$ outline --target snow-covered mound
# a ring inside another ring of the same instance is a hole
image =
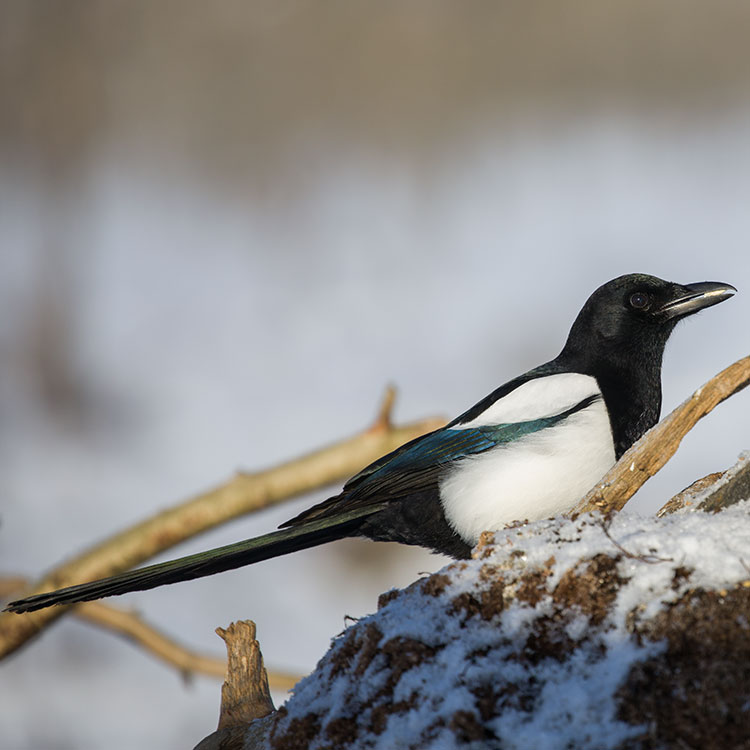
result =
[[[300,748],[524,748],[727,748],[746,747],[750,737],[750,505],[746,500],[718,514],[690,513],[660,519],[619,515],[607,521],[599,516],[549,520],[499,532],[483,541],[471,561],[456,562],[405,589],[382,595],[377,613],[359,621],[338,637],[312,674],[300,682],[286,705],[246,736],[246,746],[290,750]]]

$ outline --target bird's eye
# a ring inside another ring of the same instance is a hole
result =
[[[649,295],[643,292],[636,292],[630,296],[629,301],[631,307],[635,309],[642,310],[646,309],[650,303],[650,299]]]

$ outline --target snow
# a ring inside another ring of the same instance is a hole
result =
[[[438,595],[425,587],[426,578],[394,596],[375,614],[362,619],[338,637],[313,674],[298,684],[275,731],[277,736],[313,713],[325,727],[337,720],[357,722],[357,748],[434,747],[438,748],[483,747],[486,740],[464,736],[455,726],[461,712],[477,716],[477,688],[513,686],[533,702],[533,710],[511,695],[498,713],[483,722],[502,748],[613,748],[644,729],[618,720],[616,693],[634,664],[656,654],[663,645],[634,639],[626,624],[626,615],[636,613],[640,621],[650,619],[691,589],[723,590],[750,579],[745,559],[750,548],[750,501],[746,500],[718,514],[693,513],[660,519],[622,514],[608,520],[594,514],[573,520],[557,518],[495,533],[492,545],[479,550],[475,559],[446,566],[438,574],[448,583]],[[605,618],[599,623],[574,607],[563,630],[576,646],[563,658],[548,656],[524,661],[519,655],[528,635],[551,616],[553,592],[564,577],[601,554],[615,561],[620,582]],[[488,619],[465,617],[456,611],[456,601],[464,593],[479,599],[493,581],[481,571],[493,570],[503,581],[506,604]],[[352,638],[377,633],[378,654],[367,663],[367,649],[360,649],[342,670],[339,663]],[[533,571],[544,571],[543,594],[534,605],[520,594],[520,587]],[[402,673],[383,653],[400,638],[406,652],[418,654]],[[373,729],[373,710],[402,701],[412,702],[404,713],[390,713],[383,731]],[[322,730],[309,747],[330,746]],[[396,678],[391,694],[386,686]]]

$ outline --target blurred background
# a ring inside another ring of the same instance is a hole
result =
[[[3,0],[0,9],[0,573],[34,576],[103,536],[228,478],[236,469],[259,469],[352,434],[371,422],[386,382],[399,386],[396,420],[458,413],[513,375],[556,355],[580,306],[594,287],[620,274],[639,270],[682,282],[720,279],[740,288],[739,297],[681,326],[669,344],[664,366],[665,412],[720,369],[747,353],[750,312],[750,5],[739,1],[521,2],[229,0],[214,3],[134,0]],[[185,686],[177,673],[109,634],[67,618],[0,666],[0,738],[9,749],[189,748],[216,727],[220,682],[200,677]],[[350,617],[374,611],[378,593],[442,566],[446,560],[415,550],[355,541],[338,543],[216,577],[120,599],[194,649],[224,653],[214,628],[242,618],[254,618],[267,666],[307,673]],[[672,463],[637,496],[633,511],[648,513],[700,475],[725,468],[749,445],[746,392],[719,409],[692,431]],[[169,553],[173,557],[267,531],[328,492],[223,527]]]

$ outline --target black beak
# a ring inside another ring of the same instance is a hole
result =
[[[690,315],[700,310],[717,304],[731,297],[737,292],[736,288],[729,284],[718,282],[700,282],[682,286],[681,291],[676,297],[662,306],[655,312],[662,313],[668,319]]]

